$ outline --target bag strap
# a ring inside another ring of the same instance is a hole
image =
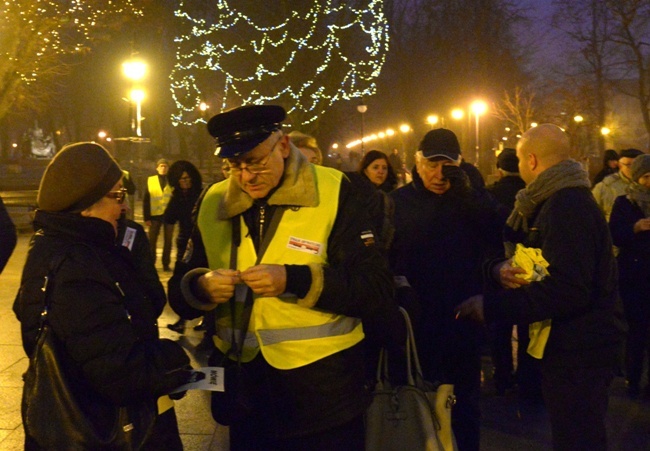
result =
[[[44,277],[44,285],[41,287],[43,303],[43,309],[40,316],[39,323],[39,330],[42,330],[44,325],[47,323],[47,318],[50,307],[51,301],[50,297],[51,287],[54,277],[68,256],[68,247],[64,251],[56,255],[51,261],[47,273]]]
[[[230,299],[232,328],[231,343],[231,348],[227,353],[237,355],[237,362],[241,364],[241,357],[243,349],[243,345],[250,321],[254,299],[252,291],[250,287],[246,287],[246,297],[243,307],[239,340],[236,340],[235,333],[235,295]],[[274,209],[271,220],[258,250],[255,265],[259,264],[271,241],[278,227],[285,210],[281,205]],[[230,265],[231,269],[236,269],[237,265],[237,249],[241,243],[241,215],[236,215],[232,220],[232,235]]]
[[[409,314],[402,306],[398,308],[403,317],[405,322],[407,335],[405,344],[407,384],[411,386],[420,386],[424,380],[416,345],[414,333]],[[377,383],[383,386],[387,384],[389,380],[388,367],[388,353],[386,349],[382,347],[380,351],[377,371],[376,373]]]

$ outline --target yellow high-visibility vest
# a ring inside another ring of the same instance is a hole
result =
[[[292,369],[309,364],[359,343],[364,336],[360,319],[299,306],[295,295],[285,294],[278,297],[255,297],[251,318],[243,348],[242,358],[244,362],[250,361],[261,351],[266,361],[272,366],[279,369]],[[317,207],[287,208],[263,257],[260,264],[327,264],[327,241],[337,215],[340,187],[343,173],[329,168],[315,166],[319,203]],[[232,236],[232,220],[219,220],[216,213],[229,184],[227,180],[213,186],[203,199],[198,216],[198,225],[211,269],[229,268]],[[215,344],[224,354],[229,350],[232,336],[232,319],[229,302],[217,306]],[[241,231],[241,241],[237,255],[237,269],[244,270],[254,265],[257,257],[253,242],[244,221],[240,215]],[[245,285],[237,288],[235,317],[239,321],[245,296]],[[239,340],[239,329],[235,335]]]
[[[168,182],[163,190],[158,175],[148,177],[147,181],[149,194],[150,194],[150,212],[151,216],[162,216],[171,198],[172,189]]]

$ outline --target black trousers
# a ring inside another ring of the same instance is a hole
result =
[[[164,238],[162,258],[163,268],[170,268],[172,244],[174,225],[172,224],[165,224],[160,218],[156,217],[151,219],[148,236],[151,248],[154,264],[157,256],[157,242],[161,227],[163,227],[163,234]]]
[[[551,423],[554,450],[589,451],[607,450],[607,438],[605,421],[608,403],[608,389],[613,377],[614,369],[610,367],[594,368],[577,368],[551,367],[542,365],[542,389],[545,403]]]

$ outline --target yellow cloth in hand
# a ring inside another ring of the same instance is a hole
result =
[[[167,395],[162,395],[164,396],[159,397],[157,401],[158,413],[159,415],[174,407],[174,403],[172,399]]]
[[[541,249],[535,248],[527,248],[520,244],[517,244],[514,256],[513,255],[512,266],[523,268],[527,273],[518,275],[528,281],[533,282],[543,280],[549,273],[547,269],[549,264],[542,255]],[[543,357],[544,350],[550,334],[551,324],[551,318],[533,323],[529,325],[529,336],[530,340],[527,351],[532,357],[539,359]]]

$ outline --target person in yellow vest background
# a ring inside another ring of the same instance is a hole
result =
[[[226,406],[219,404],[219,394],[213,395],[212,413],[216,421],[229,425],[230,450],[259,449],[364,450],[363,414],[370,401],[370,392],[365,386],[363,321],[399,314],[393,296],[393,279],[376,245],[364,201],[341,171],[311,164],[281,129],[286,113],[281,106],[252,104],[216,115],[207,123],[210,134],[216,138],[217,155],[229,161],[231,177],[210,187],[198,201],[195,228],[182,265],[177,265],[170,284],[180,278],[181,302],[171,306],[181,316],[191,320],[213,309],[216,314],[215,348],[208,366],[223,366],[238,356],[230,350],[232,342],[243,343],[241,363],[251,383],[245,393],[252,403],[246,417],[224,420]],[[226,375],[226,393],[230,386]]]
[[[164,212],[171,198],[172,188],[169,184],[167,178],[167,173],[169,169],[169,162],[165,159],[159,159],[156,165],[157,174],[148,177],[146,189],[143,198],[143,215],[145,223],[148,227],[150,245],[153,257],[155,263],[157,256],[157,242],[161,227],[163,228],[163,234],[164,240],[162,258],[162,262],[164,271],[170,271],[171,252],[174,224],[165,224],[163,220]]]

